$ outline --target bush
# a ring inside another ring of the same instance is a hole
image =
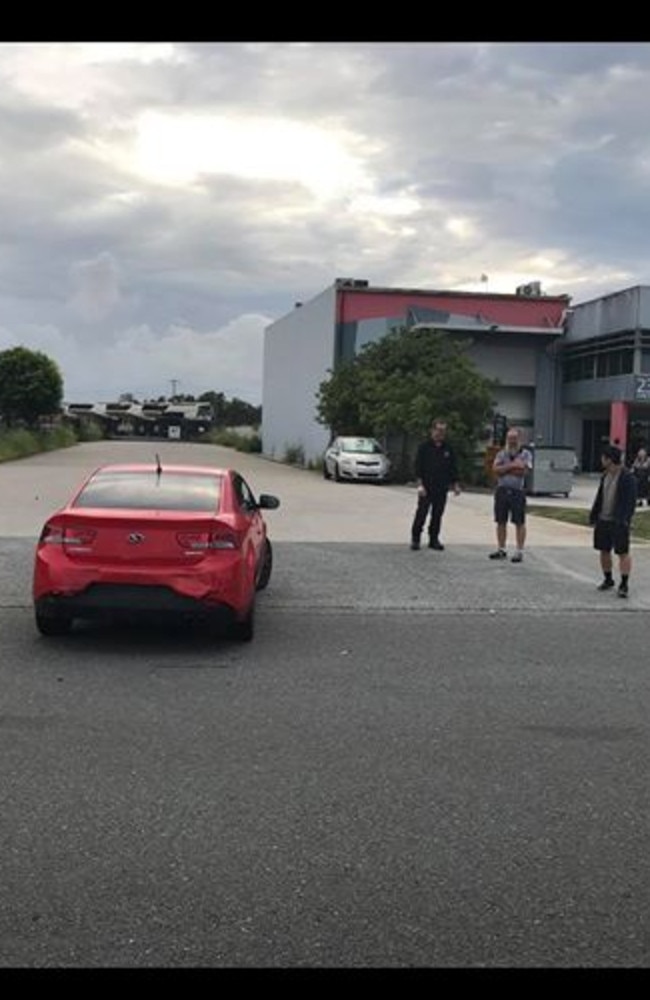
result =
[[[46,431],[34,432],[23,429],[0,431],[0,461],[9,461],[49,451],[72,446],[78,443],[76,435],[69,427],[61,426]]]
[[[37,452],[40,450],[34,434],[24,429],[0,431],[0,461],[6,461],[26,456]]]
[[[285,462],[291,465],[298,465],[304,467],[305,465],[305,455],[303,446],[299,444],[297,445],[287,445],[285,450],[284,459]]]
[[[73,430],[80,442],[90,442],[102,440],[106,437],[103,427],[94,420],[85,420],[81,419]]]
[[[70,447],[77,444],[79,439],[72,428],[63,425],[50,429],[52,430],[38,432],[35,436],[37,441],[40,446],[39,450],[48,451]]]
[[[201,442],[232,448],[241,452],[250,453],[261,453],[262,447],[261,437],[258,433],[244,434],[228,430],[212,430],[200,438]]]

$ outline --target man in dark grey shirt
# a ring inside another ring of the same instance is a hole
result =
[[[597,588],[602,591],[610,590],[615,586],[612,573],[613,566],[612,551],[618,556],[621,579],[617,592],[620,597],[628,598],[628,582],[631,569],[630,542],[630,525],[636,509],[637,489],[635,476],[622,465],[622,454],[620,449],[613,445],[606,445],[603,449],[601,459],[603,471],[589,519],[594,528],[593,548],[599,551],[603,580]]]
[[[526,535],[526,509],[525,476],[527,471],[532,468],[532,456],[530,451],[521,445],[519,432],[515,427],[507,430],[505,448],[496,455],[493,465],[493,470],[497,478],[494,502],[494,517],[496,524],[497,548],[489,557],[494,560],[506,559],[506,548],[507,525],[509,517],[515,527],[516,539],[516,550],[510,561],[517,563],[522,562]]]

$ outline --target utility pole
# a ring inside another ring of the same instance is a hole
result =
[[[178,379],[170,379],[171,386],[172,390],[172,400],[176,395],[176,389],[177,385],[180,380]]]

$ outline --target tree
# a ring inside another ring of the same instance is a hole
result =
[[[0,411],[7,425],[11,426],[21,421],[30,427],[34,427],[40,418],[57,412],[61,406],[63,395],[63,380],[57,364],[41,351],[32,351],[23,347],[15,347],[10,349],[0,352]]]
[[[214,424],[219,427],[226,425],[225,416],[226,400],[223,392],[209,391],[203,393],[198,397],[200,402],[210,402],[212,409]]]
[[[363,376],[361,356],[357,355],[354,359],[342,362],[331,375],[330,379],[321,383],[318,391],[317,420],[329,428],[333,436],[339,435],[374,435],[374,427],[371,420],[364,423],[361,414],[362,402],[360,389]]]
[[[440,417],[446,420],[459,457],[460,467],[465,476],[470,474],[476,444],[492,415],[494,383],[481,375],[467,355],[467,345],[446,332],[426,329],[415,330],[400,328],[367,345],[352,359],[337,366],[320,386],[317,395],[317,420],[335,433],[370,434],[386,441],[398,453],[392,455],[398,477],[410,470],[415,444],[427,431],[433,418]]]
[[[224,421],[226,425],[231,427],[244,426],[258,426],[261,420],[261,407],[256,407],[244,401],[237,397],[233,397],[225,406]]]

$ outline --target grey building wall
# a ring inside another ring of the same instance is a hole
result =
[[[598,403],[604,403],[608,404],[613,401],[631,401],[635,400],[636,376],[632,374],[628,374],[613,377],[568,383],[563,386],[562,401],[565,406],[580,406]]]
[[[496,334],[482,337],[475,336],[468,350],[468,356],[486,378],[499,379],[505,386],[534,386],[536,382],[537,355],[539,348],[537,344],[524,341],[515,334],[503,336]]]
[[[497,412],[506,416],[509,424],[514,425],[532,426],[534,415],[534,389],[526,387],[496,386],[493,397],[494,407]]]
[[[264,455],[282,460],[288,448],[299,446],[303,448],[306,461],[319,459],[329,440],[328,430],[316,422],[316,392],[334,363],[334,341],[336,292],[333,286],[267,327],[264,338],[262,436],[262,450]]]
[[[546,346],[544,350],[538,350],[536,357],[536,385],[534,401],[534,425],[535,441],[539,443],[552,444],[563,444],[557,438],[560,428],[559,414],[561,379],[554,343]]]
[[[650,287],[646,286],[642,286],[638,289],[639,297],[638,326],[645,330],[650,330]]]
[[[568,344],[597,337],[635,329],[641,324],[642,316],[641,307],[645,307],[645,316],[650,322],[650,288],[636,286],[586,303],[576,305],[569,314],[564,342]]]
[[[500,335],[490,334],[480,339],[475,339],[467,354],[485,377],[499,379],[494,395],[495,410],[506,415],[510,424],[521,424],[527,440],[542,440],[546,443],[556,443],[559,399],[558,383],[560,378],[553,350],[553,341],[533,334],[528,336],[514,334]]]
[[[575,450],[579,462],[582,451],[583,425],[583,415],[580,411],[574,410],[562,410],[558,422],[558,428],[554,443],[568,446],[572,446]]]

